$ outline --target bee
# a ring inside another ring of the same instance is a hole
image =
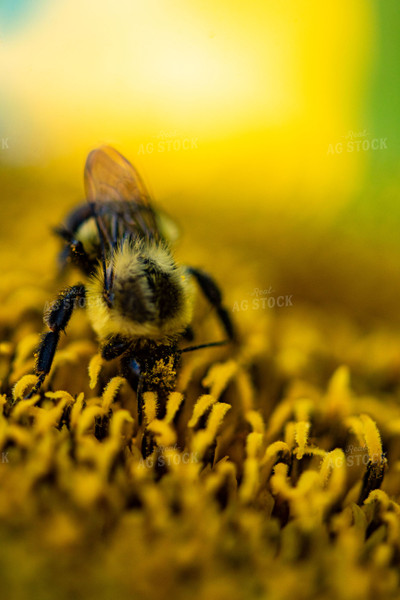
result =
[[[101,357],[107,361],[120,357],[122,373],[137,393],[139,424],[143,417],[143,392],[156,391],[161,414],[167,397],[174,388],[183,352],[226,343],[236,337],[229,313],[223,305],[221,292],[212,277],[201,269],[177,264],[172,253],[171,245],[174,240],[176,229],[169,217],[154,208],[144,184],[133,165],[112,147],[104,146],[92,151],[88,156],[85,167],[84,178],[87,201],[71,212],[63,225],[54,230],[64,243],[60,257],[62,266],[71,264],[79,269],[87,281],[63,289],[45,312],[44,320],[49,330],[42,337],[36,355],[35,372],[37,380],[29,395],[37,393],[49,373],[61,334],[66,328],[75,307],[85,307],[90,321],[99,341]],[[226,336],[224,340],[180,349],[180,343],[193,340],[192,318],[197,287],[215,309]]]

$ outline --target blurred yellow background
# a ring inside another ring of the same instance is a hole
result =
[[[327,153],[329,144],[335,144],[350,130],[363,130],[362,98],[367,72],[373,60],[372,49],[376,35],[369,4],[361,1],[339,2],[331,6],[314,2],[194,2],[190,3],[153,0],[147,3],[79,0],[44,4],[4,40],[2,47],[2,76],[6,102],[11,103],[8,114],[9,148],[6,161],[41,165],[52,164],[63,170],[81,166],[89,149],[105,141],[117,144],[144,169],[155,189],[173,195],[178,191],[190,198],[195,187],[207,201],[210,186],[217,188],[222,202],[250,201],[256,197],[293,199],[294,194],[304,196],[303,208],[320,202],[322,193],[334,203],[358,188],[362,171],[360,155],[353,154],[344,161],[334,160]],[[157,141],[164,139],[189,140],[188,149],[160,151]]]

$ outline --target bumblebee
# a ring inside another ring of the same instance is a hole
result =
[[[62,290],[56,299],[45,312],[44,319],[49,331],[44,333],[36,353],[35,373],[38,379],[29,396],[38,391],[50,370],[61,332],[65,330],[75,307],[85,307],[94,330],[99,340],[101,354],[105,361],[120,357],[123,374],[137,393],[139,422],[142,422],[144,391],[156,391],[161,412],[164,400],[174,388],[182,352],[225,343],[234,339],[234,329],[228,312],[222,303],[221,292],[213,279],[202,270],[177,264],[172,254],[171,245],[175,237],[176,228],[166,215],[153,208],[148,192],[133,165],[113,148],[105,146],[92,151],[86,161],[84,178],[87,201],[71,212],[62,226],[55,231],[65,244],[60,255],[62,266],[73,264],[86,278],[86,284],[80,283]],[[214,308],[228,339],[217,342],[180,349],[181,341],[193,339],[192,321],[194,300],[197,285]]]

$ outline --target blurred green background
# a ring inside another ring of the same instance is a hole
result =
[[[400,103],[400,5],[396,0],[374,1],[360,0],[263,2],[220,1],[166,2],[63,0],[56,3],[2,0],[0,11],[1,56],[0,143],[1,210],[0,249],[5,269],[25,269],[40,275],[52,268],[56,246],[48,232],[83,195],[82,176],[86,154],[99,144],[111,143],[135,164],[159,204],[178,220],[184,235],[180,251],[185,260],[211,264],[216,275],[225,278],[226,287],[248,294],[255,287],[293,295],[297,303],[305,302],[344,312],[367,326],[378,321],[400,322],[400,218],[399,201],[400,129],[398,110]]]

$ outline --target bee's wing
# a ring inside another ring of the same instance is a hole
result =
[[[114,149],[108,146],[104,146],[90,152],[86,162],[84,177],[87,200],[94,205],[98,221],[104,233],[104,237],[110,245],[115,245],[121,233],[129,233],[134,236],[159,238],[163,237],[159,229],[157,216],[150,203],[150,197],[138,173],[130,162]],[[112,214],[118,223],[116,229],[109,224]],[[123,231],[118,231],[119,225]]]
[[[131,202],[132,201],[139,205],[149,205],[149,195],[139,175],[131,163],[112,147],[107,146],[103,146],[90,152],[86,161],[84,177],[86,194],[87,198],[90,202],[101,203],[125,201]]]
[[[179,229],[170,217],[163,212],[154,210],[150,201],[150,196],[142,180],[133,165],[116,150],[108,146],[103,146],[90,152],[86,162],[84,175],[85,189],[88,201],[96,206],[97,217],[104,232],[108,229],[104,222],[104,215],[112,213],[122,221],[127,231],[134,235],[162,238],[173,244],[179,236]],[[117,242],[108,235],[104,235],[111,244]]]

